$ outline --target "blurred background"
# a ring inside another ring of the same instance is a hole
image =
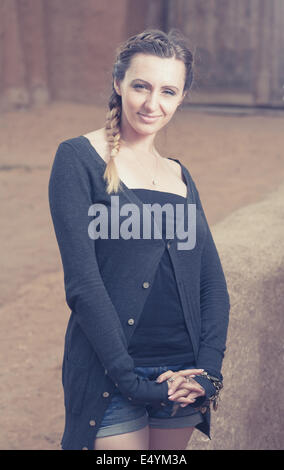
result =
[[[0,348],[1,362],[0,404],[1,416],[0,449],[59,449],[64,422],[63,394],[61,384],[61,363],[65,330],[70,311],[65,303],[62,267],[49,212],[47,193],[49,175],[56,150],[61,141],[84,134],[103,126],[111,89],[112,67],[117,47],[128,37],[152,26],[167,32],[172,27],[179,28],[187,37],[194,56],[194,81],[191,91],[171,122],[157,137],[157,145],[163,155],[176,157],[186,165],[196,183],[223,262],[232,302],[228,352],[224,364],[225,385],[223,406],[213,418],[213,436],[208,444],[197,430],[188,448],[225,449],[280,449],[283,445],[283,430],[280,423],[281,391],[279,372],[283,358],[283,286],[284,114],[284,0],[51,0],[0,0],[0,185],[1,247]]]
[[[283,107],[283,95],[284,57],[283,53],[284,31],[283,23],[284,5],[282,0],[230,0],[122,0],[116,1],[84,0],[80,2],[73,0],[1,0],[1,102],[8,107],[18,107],[58,100],[65,100],[83,103],[105,104],[110,86],[114,49],[129,36],[149,27],[156,27],[165,31],[175,26],[184,32],[192,44],[192,49],[195,54],[196,74],[195,92],[191,101],[197,104],[203,104]]]

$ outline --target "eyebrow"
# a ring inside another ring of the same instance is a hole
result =
[[[151,86],[151,83],[150,83],[145,80],[139,78],[132,80],[131,83],[132,84],[134,83],[132,82],[139,81],[143,82]],[[173,88],[178,91],[179,91],[179,88],[175,87],[177,86],[169,85],[165,85],[161,88]]]

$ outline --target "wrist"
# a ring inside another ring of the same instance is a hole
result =
[[[221,380],[220,380],[216,377],[209,374],[205,371],[199,375],[195,377],[195,379],[205,390],[205,395],[206,399],[213,403],[213,410],[217,410],[218,405],[219,395],[220,392],[223,387],[223,384]]]

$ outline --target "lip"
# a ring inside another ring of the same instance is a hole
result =
[[[160,118],[160,116],[153,116],[145,115],[141,113],[138,113],[138,114],[144,122],[150,123],[154,122]]]

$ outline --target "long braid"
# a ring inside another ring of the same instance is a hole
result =
[[[118,174],[116,165],[114,159],[118,153],[120,149],[120,131],[121,109],[121,97],[113,90],[112,94],[109,101],[109,110],[106,117],[106,121],[105,126],[107,142],[109,143],[110,151],[110,158],[107,164],[106,169],[104,175],[104,179],[108,181],[107,192],[110,193],[113,191],[116,192],[121,188],[121,183]]]

